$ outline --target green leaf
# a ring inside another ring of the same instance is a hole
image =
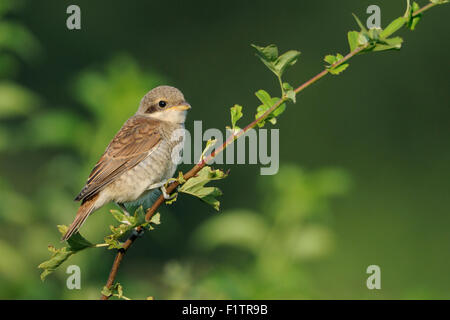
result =
[[[57,249],[53,246],[49,246],[48,249],[52,254],[49,260],[45,261],[37,266],[39,267],[37,268],[43,269],[43,271],[40,276],[41,280],[44,281],[47,276],[53,272],[64,262],[72,255],[76,252],[72,251],[69,247],[63,247],[59,249]]]
[[[276,97],[271,98],[267,92],[263,90],[258,90],[255,94],[258,98],[263,104],[257,107],[257,112],[254,119],[256,119],[260,117],[276,103],[281,99]],[[287,105],[283,103],[264,119],[258,122],[258,126],[262,128],[265,124],[265,121],[268,121],[275,125],[277,121],[276,117],[285,111]]]
[[[283,90],[286,97],[294,103],[296,103],[296,94],[293,87],[289,84],[290,83],[285,82],[283,84]]]
[[[365,33],[367,33],[367,30],[358,17],[353,13],[352,14],[353,16],[361,30],[362,31]]]
[[[382,39],[386,39],[401,28],[403,27],[403,26],[407,21],[408,20],[403,17],[399,17],[393,21],[381,32],[380,37]]]
[[[198,198],[214,207],[214,209],[219,210],[220,202],[215,198],[223,194],[217,187],[204,187],[210,181],[223,179],[228,175],[219,169],[213,170],[208,166],[203,167],[197,174],[197,175],[188,180],[180,187],[178,191],[189,194]]]
[[[335,63],[336,61],[336,57],[332,55],[326,55],[324,59],[324,61],[330,64],[331,65]]]
[[[150,223],[157,225],[160,225],[161,224],[161,220],[160,215],[159,213],[155,213],[151,218],[150,221]]]
[[[104,286],[101,291],[101,294],[108,297],[112,296],[113,292],[111,288],[109,288],[106,286]]]
[[[109,288],[106,286],[105,285],[101,291],[101,294],[106,296],[109,297],[114,296],[118,298],[119,299],[130,300],[130,299],[123,295],[123,288],[121,284],[120,283],[116,283],[110,288]]]
[[[334,55],[329,55],[325,56],[324,61],[330,63],[328,64],[332,65],[336,63],[344,58],[342,55],[338,53],[335,57]]]
[[[370,40],[375,42],[379,40],[380,39],[380,35],[382,31],[382,29],[380,28],[371,28],[368,32],[367,34]]]
[[[413,16],[414,13],[420,9],[420,7],[418,3],[414,2],[409,11],[407,25],[410,30],[415,30],[415,28],[421,19],[422,18],[422,14],[419,14],[415,16]]]
[[[250,45],[255,48],[257,51],[257,55],[259,56],[261,60],[268,62],[273,62],[277,59],[278,55],[278,49],[276,45],[272,44],[265,47],[261,47],[253,44]]]
[[[395,50],[399,50],[401,47],[403,40],[401,37],[395,37],[393,38],[385,39],[384,41],[380,41],[380,42],[376,44],[374,48],[371,49],[374,51],[378,51]]]
[[[77,232],[71,238],[67,240],[68,246],[57,249],[53,246],[49,245],[48,249],[52,254],[49,260],[39,264],[38,268],[43,269],[40,277],[43,282],[47,276],[57,269],[57,268],[74,254],[82,250],[90,247],[94,247],[94,245],[83,237]],[[58,230],[62,233],[60,234],[65,234],[68,228],[67,226],[63,225],[58,225]]]
[[[336,75],[337,75],[345,70],[345,69],[350,65],[346,63],[344,64],[340,63],[342,64],[333,65],[340,61],[344,58],[339,52],[336,56],[330,55],[325,56],[324,61],[330,64],[326,67],[331,74]]]
[[[180,170],[178,176],[176,179],[176,181],[177,181],[181,184],[185,183],[186,181],[182,172]]]
[[[153,218],[149,221],[145,221],[145,212],[142,205],[137,208],[132,216],[128,216],[120,211],[118,210],[112,210],[110,211],[112,215],[120,224],[116,227],[111,225],[110,229],[112,233],[106,236],[104,240],[106,244],[109,244],[108,249],[118,249],[122,248],[122,243],[118,240],[129,232],[138,227],[141,227],[148,230],[153,230],[152,224],[157,224],[160,222],[157,220],[158,223],[154,223],[152,220]],[[159,220],[159,218],[159,213],[155,213],[154,217],[157,215]]]
[[[242,106],[235,104],[230,110],[231,116],[231,120],[233,132],[235,129],[240,130],[240,128],[236,126],[237,121],[243,116],[242,110]]]
[[[359,37],[359,32],[355,31],[349,31],[347,37],[348,37],[348,41],[350,49],[350,51],[354,51],[359,45],[358,39]]]
[[[255,94],[257,97],[267,108],[268,109],[273,105],[272,103],[272,99],[270,95],[264,90],[260,89],[262,90],[258,90]]]
[[[280,56],[275,62],[275,68],[277,71],[276,75],[277,74],[280,78],[282,76],[287,67],[293,66],[297,61],[300,54],[302,54],[298,51],[294,50],[290,50]]]
[[[330,73],[334,75],[337,75],[344,71],[349,65],[350,64],[343,64],[339,65],[335,67],[329,69]]]
[[[67,240],[67,242],[72,250],[77,251],[82,250],[89,247],[93,247],[95,245],[89,241],[82,236],[79,232],[77,232],[71,236],[72,237]],[[59,228],[60,233],[64,235],[67,231],[68,227],[64,225],[58,225],[58,230]]]
[[[355,42],[356,34],[352,33],[348,35],[349,39],[350,48],[355,49],[359,45],[364,45],[371,44],[363,51],[383,51],[401,48],[402,39],[398,37],[390,39],[387,38],[399,29],[407,22],[406,18],[402,17],[397,18],[387,26],[385,30],[382,30],[374,28],[368,31],[357,17],[357,16],[353,14],[354,17],[361,29],[358,35],[357,41]],[[331,73],[335,72],[339,73],[346,69],[348,65],[347,66],[338,68],[337,70],[330,71]]]
[[[278,48],[272,44],[266,47],[262,47],[252,44],[252,45],[257,51],[257,55],[264,64],[280,79],[282,75],[287,68],[295,64],[301,52],[294,50],[290,50],[284,53],[280,56],[278,56]]]
[[[362,46],[366,45],[369,41],[370,39],[367,33],[360,32],[358,35],[358,46]]]
[[[260,59],[270,70],[276,74],[277,74],[277,72],[275,68],[275,62],[278,56],[278,48],[274,45],[272,44],[268,46],[264,47],[262,47],[252,44],[252,48],[253,46],[257,51],[256,55],[260,58]]]

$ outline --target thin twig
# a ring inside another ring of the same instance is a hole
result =
[[[254,127],[262,120],[266,119],[269,115],[283,103],[289,99],[285,96],[283,96],[270,108],[266,112],[235,134],[230,135],[228,139],[219,147],[215,149],[210,155],[205,158],[203,158],[190,170],[185,174],[183,174],[184,179],[188,180],[196,175],[207,163],[224,150],[230,144]],[[118,251],[115,258],[106,284],[106,288],[111,288],[114,283],[120,264],[125,254],[138,237],[135,232],[132,234]],[[296,95],[308,87],[322,78],[329,73],[329,69],[325,69],[295,89],[294,91]],[[157,210],[165,201],[165,200],[162,194],[147,211],[145,217],[146,221],[151,221],[150,220]],[[353,57],[368,47],[369,43],[358,47],[340,60],[334,63],[330,68],[340,65]],[[429,4],[416,11],[412,16],[416,16],[438,4],[435,3],[429,3]],[[179,182],[175,181],[166,188],[167,193],[170,194],[179,186]],[[105,300],[109,299],[109,296],[102,295],[100,300]],[[142,230],[142,226],[135,229],[139,234]]]

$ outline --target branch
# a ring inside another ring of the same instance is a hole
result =
[[[206,164],[208,162],[213,159],[237,139],[243,135],[249,130],[255,127],[261,120],[265,120],[272,112],[289,99],[284,93],[283,96],[264,113],[235,134],[230,135],[228,139],[219,147],[214,149],[209,156],[203,158],[190,170],[185,174],[183,176],[186,181],[195,176]],[[348,54],[301,85],[297,87],[294,91],[296,95],[322,78],[330,72],[330,70],[346,62],[359,53],[369,48],[371,45],[368,41],[366,44],[359,46]],[[125,254],[139,236],[137,235],[144,231],[142,227],[136,227],[136,233],[134,233],[127,239],[122,248],[118,250],[109,275],[106,285],[107,288],[111,288],[113,285],[121,262]],[[150,220],[157,210],[165,201],[165,200],[162,194],[147,211],[145,217],[146,221],[151,221]],[[438,4],[438,3],[433,2],[414,12],[411,16],[415,17]],[[180,185],[180,182],[176,181],[170,184],[166,189],[167,193],[170,194]],[[109,296],[102,295],[100,300],[105,300],[109,299]]]

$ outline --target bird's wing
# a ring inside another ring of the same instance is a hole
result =
[[[152,151],[161,141],[161,136],[158,127],[159,121],[144,117],[134,116],[127,121],[116,135],[108,146],[106,150],[93,169],[88,179],[86,184],[75,200],[82,200],[83,202],[96,194],[123,173],[135,166],[148,156]]]

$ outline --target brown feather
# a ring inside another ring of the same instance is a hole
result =
[[[133,116],[126,122],[113,139],[102,156],[93,169],[85,186],[75,200],[82,200],[82,204],[89,199],[112,182],[121,174],[135,166],[147,157],[149,153],[161,140],[161,135],[158,129],[160,121],[146,117],[140,116]]]
[[[67,231],[63,236],[60,241],[64,241],[68,239],[75,233],[76,233],[92,212],[94,208],[95,203],[97,199],[98,195],[94,195],[91,199],[84,201],[84,203],[80,206],[78,210],[75,218],[71,225],[69,227]]]

